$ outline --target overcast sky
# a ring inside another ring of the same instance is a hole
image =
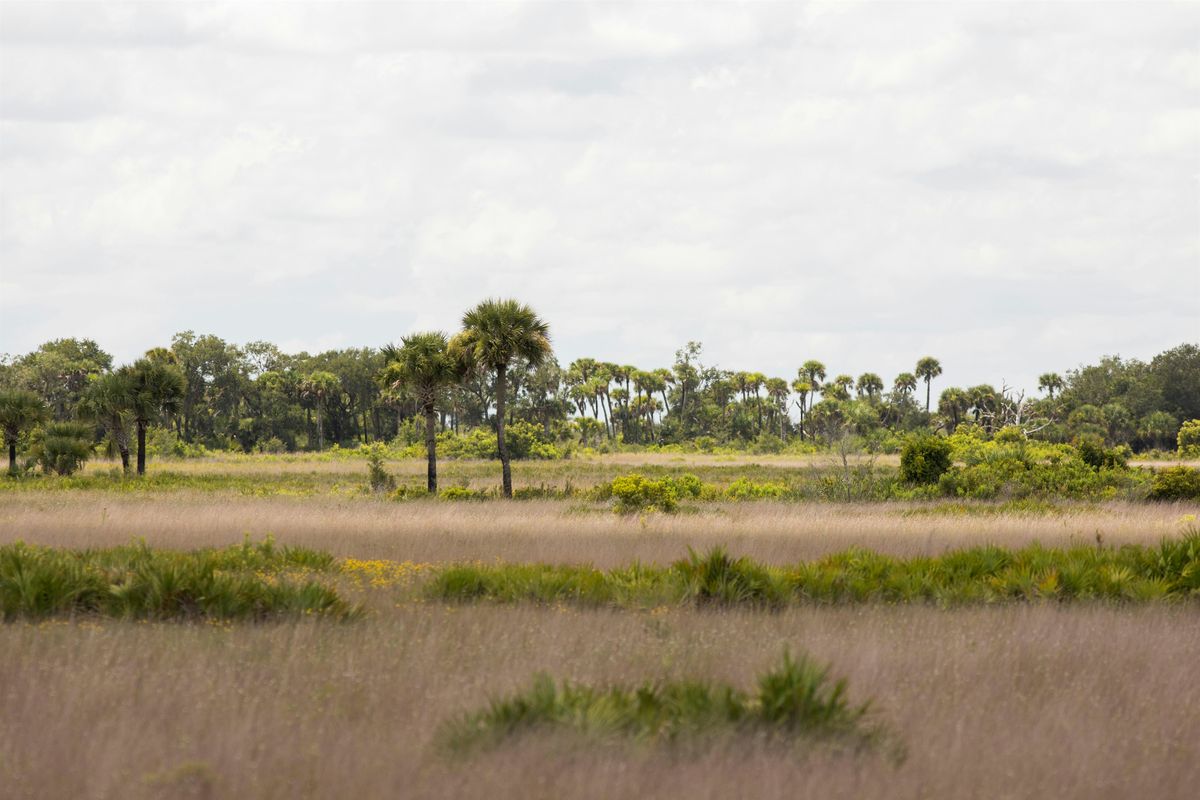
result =
[[[51,338],[86,335],[126,361],[186,328],[240,342],[265,338],[289,350],[378,345],[417,329],[455,329],[464,308],[489,295],[511,295],[529,303],[548,320],[561,362],[585,355],[650,368],[667,365],[687,339],[703,341],[707,363],[793,378],[800,361],[818,357],[834,372],[879,371],[887,381],[926,354],[941,358],[948,383],[1033,383],[1045,369],[1065,370],[1109,352],[1144,358],[1200,335],[1200,4],[589,4],[86,4],[0,3],[0,352],[21,353]]]

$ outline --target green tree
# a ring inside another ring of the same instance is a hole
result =
[[[460,364],[465,368],[473,367],[495,374],[495,383],[497,447],[502,465],[502,487],[505,498],[512,498],[511,468],[508,448],[504,438],[509,368],[516,359],[522,359],[532,366],[537,366],[551,354],[549,327],[530,307],[512,299],[487,299],[463,315],[463,331],[453,340],[452,349]]]
[[[130,366],[123,367],[117,371],[128,384],[130,404],[129,408],[136,424],[137,438],[137,475],[144,475],[146,466],[146,432],[149,425],[154,421],[164,417],[169,419],[178,413],[186,392],[186,381],[179,367],[163,362],[142,358]]]
[[[16,456],[18,443],[21,433],[46,420],[49,415],[49,410],[41,398],[35,393],[20,389],[0,390],[0,427],[3,431],[5,445],[8,447],[9,473],[16,474],[17,470]]]
[[[34,451],[44,473],[68,476],[77,471],[92,454],[94,428],[89,424],[77,421],[50,422],[38,432]]]
[[[930,409],[930,393],[931,381],[936,377],[942,374],[942,368],[939,361],[932,357],[924,357],[918,361],[914,372],[917,378],[923,380],[926,384],[927,391],[926,406],[926,412],[928,413]]]
[[[1053,399],[1056,391],[1060,393],[1065,383],[1059,374],[1052,372],[1041,374],[1039,378],[1038,389],[1047,392],[1048,396]]]
[[[316,408],[317,422],[318,448],[319,452],[324,450],[324,412],[327,401],[341,392],[341,383],[338,377],[330,372],[322,371],[315,371],[302,380],[300,387],[300,392],[302,396],[312,399]]]
[[[413,396],[424,413],[425,439],[427,458],[427,491],[435,494],[437,490],[436,426],[438,408],[444,401],[446,388],[456,382],[459,376],[455,363],[448,351],[448,338],[443,332],[423,332],[404,337],[400,347],[388,345],[381,349],[385,364],[381,379],[390,387],[407,391]]]
[[[897,375],[893,385],[893,392],[897,395],[904,397],[911,395],[917,389],[917,379],[912,373],[904,372]]]
[[[856,385],[856,390],[859,396],[867,398],[873,401],[882,393],[884,386],[882,379],[878,374],[869,372],[861,375],[858,379]]]
[[[132,388],[128,373],[118,372],[109,373],[93,378],[83,392],[77,411],[80,415],[93,420],[103,427],[111,444],[119,453],[124,473],[131,471],[129,417],[132,404]]]

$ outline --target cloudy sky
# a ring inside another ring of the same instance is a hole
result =
[[[586,355],[650,368],[666,365],[687,339],[703,341],[707,362],[792,378],[800,361],[819,357],[834,372],[878,371],[888,380],[927,353],[941,358],[949,383],[1030,383],[1045,369],[1065,370],[1109,352],[1142,358],[1200,335],[1200,4],[792,4],[738,3],[138,4],[1,3],[0,8],[0,352],[21,353],[50,338],[87,335],[126,360],[188,328],[240,342],[265,338],[292,350],[381,344],[420,328],[454,329],[464,308],[487,295],[512,295],[530,303],[550,322],[560,360]]]

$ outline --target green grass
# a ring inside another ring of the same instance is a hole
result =
[[[596,687],[566,681],[556,682],[545,674],[536,675],[528,689],[492,700],[485,709],[457,717],[444,724],[439,734],[440,742],[453,753],[496,746],[512,738],[532,733],[569,731],[591,739],[626,739],[645,744],[660,744],[730,733],[751,733],[786,740],[832,740],[864,748],[884,740],[884,729],[869,720],[870,702],[854,704],[848,700],[845,680],[830,678],[829,669],[802,655],[796,659],[785,651],[778,665],[760,675],[753,690],[744,691],[727,684],[702,681],[666,681]]]
[[[128,619],[175,620],[263,620],[311,615],[348,620],[360,612],[341,598],[334,589],[312,578],[313,573],[327,570],[335,564],[331,555],[303,548],[277,548],[270,539],[261,543],[185,552],[149,549],[145,544],[98,550],[67,550],[16,543],[0,546],[0,615],[5,620],[87,615]]]
[[[423,588],[427,599],[455,602],[533,603],[645,608],[667,605],[768,608],[799,604],[874,603],[931,603],[945,605],[1042,601],[1176,602],[1200,600],[1200,530],[1192,529],[1181,537],[1150,546],[1048,548],[1038,545],[1013,550],[989,546],[951,551],[937,557],[895,558],[856,547],[818,560],[784,567],[762,565],[745,558],[732,558],[720,547],[702,555],[691,552],[690,557],[667,567],[635,565],[604,571],[587,566],[532,564],[457,565],[440,568]]]

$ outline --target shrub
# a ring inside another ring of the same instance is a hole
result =
[[[684,598],[702,605],[708,604],[725,606],[742,605],[781,605],[787,598],[787,592],[766,570],[745,558],[732,559],[722,547],[715,547],[702,557],[689,547],[689,558],[673,565],[672,569],[682,580]]]
[[[52,473],[63,476],[73,475],[92,455],[94,429],[89,424],[78,422],[53,422],[46,425],[40,432],[34,444],[33,451],[34,457],[45,473]]]
[[[674,482],[670,479],[652,480],[640,474],[633,473],[614,478],[609,486],[614,503],[614,510],[619,513],[633,513],[643,511],[658,511],[670,513],[677,509],[679,493]]]
[[[1182,465],[1159,470],[1154,475],[1149,495],[1149,499],[1163,501],[1176,501],[1183,500],[1200,501],[1200,470]]]
[[[730,484],[726,489],[724,494],[729,499],[739,501],[763,499],[775,499],[783,497],[788,489],[784,484],[767,482],[758,483],[745,478],[739,478]]]
[[[396,487],[395,479],[387,473],[384,467],[387,450],[385,446],[379,443],[374,443],[364,448],[368,467],[368,480],[371,491],[378,493],[395,491]]]
[[[467,487],[457,486],[441,489],[438,495],[440,499],[450,501],[471,501],[484,500],[488,498],[489,494],[486,490],[473,490]]]
[[[1094,437],[1080,437],[1077,441],[1076,446],[1080,459],[1096,471],[1103,469],[1123,469],[1127,467],[1127,453],[1120,448],[1105,448],[1102,442]]]
[[[936,484],[940,477],[950,469],[952,462],[951,458],[952,446],[946,439],[934,436],[916,436],[909,439],[905,444],[901,454],[900,473],[902,480],[910,483],[925,484]]]
[[[1184,458],[1200,458],[1200,419],[1193,419],[1183,423],[1178,432],[1177,437],[1178,454]]]

